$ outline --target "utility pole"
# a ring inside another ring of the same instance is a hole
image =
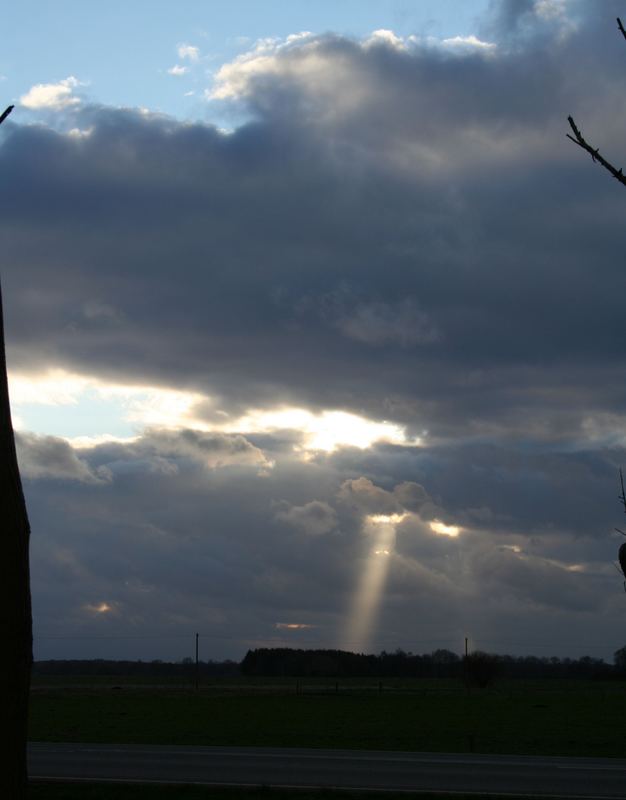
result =
[[[469,687],[469,679],[468,666],[469,668],[468,659],[468,637],[466,636],[464,641],[465,643],[465,656],[463,660],[463,672],[468,694],[470,690]]]
[[[196,692],[199,688],[199,633],[195,633],[195,686]]]

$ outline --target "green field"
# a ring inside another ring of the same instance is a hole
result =
[[[492,689],[469,691],[452,682],[424,681],[385,682],[380,692],[378,682],[341,681],[336,688],[334,681],[218,681],[197,691],[169,688],[131,688],[133,681],[97,686],[91,678],[77,688],[34,688],[31,703],[30,740],[53,741],[383,749],[427,751],[626,757],[626,687],[619,683],[568,681],[502,682]]]

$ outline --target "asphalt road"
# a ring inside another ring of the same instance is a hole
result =
[[[504,756],[368,751],[180,746],[121,745],[56,743],[30,743],[29,748],[30,777],[82,780],[143,781],[147,782],[353,788],[396,790],[428,790],[454,792],[483,792],[557,796],[571,798],[626,798],[626,760],[553,757]]]

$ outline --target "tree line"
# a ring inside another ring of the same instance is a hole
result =
[[[400,650],[375,654],[362,654],[336,650],[308,650],[259,648],[248,652],[241,663],[242,674],[253,676],[334,677],[362,677],[381,678],[404,677],[427,678],[456,678],[480,685],[486,685],[496,677],[513,678],[579,678],[608,679],[626,676],[626,648],[615,653],[615,663],[609,664],[602,659],[585,656],[577,659],[553,657],[521,656],[504,655],[475,651],[463,657],[449,650],[439,649],[427,654],[418,655]]]
[[[487,686],[496,678],[551,678],[626,679],[626,646],[615,652],[613,664],[587,655],[577,659],[570,658],[504,655],[475,651],[463,657],[447,649],[439,649],[427,654],[415,654],[401,650],[376,654],[366,654],[330,649],[260,648],[248,651],[242,661],[198,661],[198,677],[232,677],[236,676],[302,678],[436,678],[461,679],[472,685]],[[53,675],[102,675],[172,677],[186,678],[197,669],[194,659],[186,658],[178,662],[129,660],[41,660],[34,663],[33,674],[38,676]]]

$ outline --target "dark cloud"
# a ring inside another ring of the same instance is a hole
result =
[[[105,467],[91,468],[64,439],[52,436],[40,436],[26,432],[17,432],[15,436],[21,476],[30,479],[48,479],[65,481],[72,480],[87,483],[100,483],[109,481],[111,477],[110,471]]]
[[[525,652],[527,640],[553,648],[550,652],[612,652],[621,613],[621,583],[610,562],[619,543],[609,534],[616,510],[606,499],[598,457],[589,460],[577,483],[573,469],[558,477],[564,462],[516,462],[507,474],[492,453],[482,453],[483,468],[475,451],[452,452],[462,479],[430,453],[427,464],[418,450],[397,461],[405,449],[387,446],[369,451],[343,451],[315,463],[284,456],[272,469],[260,471],[256,462],[207,468],[204,462],[171,445],[170,437],[151,433],[142,440],[81,449],[81,457],[92,472],[108,471],[109,482],[26,480],[33,532],[33,580],[38,654],[101,653],[98,637],[124,636],[107,646],[134,657],[177,655],[182,634],[200,630],[208,636],[212,654],[238,656],[252,643],[351,646],[344,627],[353,597],[374,545],[378,523],[367,522],[370,515],[406,514],[396,525],[396,539],[372,648],[403,646],[416,650],[445,642],[451,648],[469,632],[476,642],[494,642],[497,648]],[[601,515],[592,531],[575,526],[575,515],[587,506]],[[439,534],[429,525],[433,518],[462,528],[457,538]],[[538,497],[523,481],[536,480],[534,472],[555,489]],[[438,503],[416,482],[401,479],[420,471]],[[284,621],[315,626],[295,632],[274,627]],[[48,637],[67,635],[70,630],[77,638],[74,644]],[[571,637],[564,642],[562,626],[566,617]],[[488,465],[502,476],[499,482],[486,473]],[[492,508],[466,505],[488,499]],[[154,468],[159,457],[169,468]],[[521,629],[509,630],[514,618]]]
[[[624,42],[613,27],[618,3],[509,2],[495,3],[482,36],[495,46],[450,47],[378,37],[364,43],[328,34],[235,63],[221,73],[218,89],[246,104],[250,121],[227,134],[208,124],[178,122],[162,115],[83,104],[64,111],[53,127],[20,124],[18,111],[2,128],[0,212],[9,357],[12,368],[27,373],[51,364],[106,380],[196,391],[211,398],[194,409],[209,428],[254,408],[294,405],[314,410],[337,409],[404,425],[421,447],[380,446],[298,457],[305,435],[290,430],[233,433],[151,430],[132,442],[73,450],[61,440],[20,435],[20,455],[33,515],[35,596],[41,627],[190,629],[204,623],[233,647],[276,635],[276,621],[313,624],[297,635],[335,641],[370,545],[362,526],[367,514],[409,514],[399,527],[379,629],[409,646],[417,617],[425,638],[461,638],[468,629],[503,640],[511,626],[555,642],[566,620],[581,642],[610,641],[618,610],[619,579],[612,568],[616,470],[624,454],[624,190],[564,137],[571,113],[591,141],[619,163],[626,128]],[[429,527],[433,519],[463,529],[457,538],[440,536]]]
[[[431,500],[422,486],[413,482],[404,481],[389,491],[374,484],[369,478],[361,477],[344,481],[338,492],[338,498],[341,502],[359,510],[362,514],[371,515],[401,515],[408,511],[423,512],[424,508],[432,506]]]
[[[301,506],[293,506],[284,502],[277,505],[275,514],[276,518],[290,525],[303,530],[312,535],[318,535],[330,532],[337,527],[337,515],[333,508],[327,503],[314,500]]]

